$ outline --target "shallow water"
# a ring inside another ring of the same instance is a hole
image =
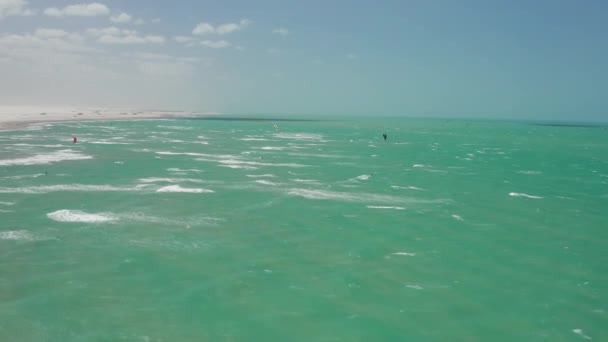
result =
[[[391,120],[281,121],[277,130],[272,121],[173,120],[52,124],[35,131],[0,132],[0,341],[85,340],[183,341],[188,340],[418,340],[567,341],[608,339],[608,213],[608,134],[605,129],[531,125],[524,123],[395,119]],[[73,134],[79,137],[79,144],[71,144]],[[388,142],[382,141],[382,132],[388,132]]]

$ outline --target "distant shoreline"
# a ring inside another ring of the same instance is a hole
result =
[[[169,119],[198,116],[199,115],[209,115],[183,111],[138,110],[105,109],[99,108],[80,108],[64,107],[58,108],[38,107],[0,106],[0,131],[6,131],[23,130],[35,125],[48,123],[67,122],[96,121],[140,120],[143,119]]]

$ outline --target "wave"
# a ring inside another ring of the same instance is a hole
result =
[[[321,140],[323,139],[323,135],[319,134],[309,133],[279,133],[274,135],[275,137],[285,139],[306,140]]]
[[[454,214],[450,216],[459,221],[464,221],[464,220],[460,215]]]
[[[363,175],[361,175],[354,178],[350,179],[350,181],[365,180],[369,180],[371,177],[371,175],[365,174]]]
[[[194,173],[204,172],[203,170],[197,169],[188,169],[172,168],[168,168],[167,171],[172,172],[196,172]]]
[[[8,146],[15,146],[34,147],[50,147],[54,148],[61,147],[65,147],[65,145],[57,144],[32,144],[22,143],[18,143],[16,144],[11,144]]]
[[[15,204],[15,202],[0,202],[0,205],[11,206]]]
[[[518,171],[517,173],[529,175],[538,175],[543,173],[540,171]]]
[[[145,183],[155,183],[159,182],[172,183],[186,182],[197,183],[204,183],[203,181],[199,179],[185,178],[158,178],[152,177],[150,178],[144,178],[138,179],[138,182]]]
[[[159,128],[163,128],[175,130],[190,130],[194,129],[192,127],[182,126],[173,126],[161,125],[156,126]]]
[[[47,217],[55,221],[61,222],[84,223],[96,223],[109,222],[117,220],[117,218],[106,214],[92,214],[77,210],[71,210],[63,209],[47,214]]]
[[[223,167],[235,169],[256,170],[258,169],[257,167],[242,165],[220,165],[218,166]]]
[[[246,141],[269,141],[269,139],[261,138],[255,138],[252,137],[248,138],[241,138],[237,140]]]
[[[391,186],[391,188],[396,189],[414,190],[421,191],[426,191],[427,189],[417,187],[413,186]]]
[[[416,256],[416,253],[404,252],[395,252],[390,255],[401,256]]]
[[[279,151],[284,150],[288,147],[271,146],[262,146],[264,147],[260,147],[257,149],[266,150],[275,150]]]
[[[13,231],[4,231],[0,232],[0,240],[15,240],[30,241],[43,240],[43,238],[41,238],[37,237],[30,232],[26,230],[17,230]]]
[[[215,158],[211,160],[227,159],[238,158],[237,156],[231,155],[224,155],[210,154],[191,152],[179,152],[163,151],[159,151],[154,153],[164,155],[184,155],[191,156],[200,157]]]
[[[396,206],[376,206],[368,205],[367,208],[374,209],[389,209],[400,210],[404,210],[407,208]]]
[[[71,150],[61,150],[49,153],[41,154],[29,157],[13,159],[0,160],[0,166],[28,165],[36,165],[56,163],[56,162],[72,160],[82,160],[93,159],[93,156],[85,155],[77,151]]]
[[[296,178],[297,179],[292,179],[292,181],[300,183],[308,183],[310,184],[315,183],[319,184],[321,183],[317,180],[304,179],[300,179]]]
[[[257,180],[254,182],[265,185],[275,186],[282,185],[279,183],[277,183],[265,180]]]
[[[271,174],[263,174],[259,175],[246,175],[247,177],[254,178],[272,178],[276,177],[275,175]]]
[[[321,154],[309,153],[289,152],[291,153],[286,153],[290,156],[312,157],[323,158],[357,158],[359,157],[353,156],[338,155],[332,154]],[[298,148],[296,147],[291,147],[294,148]]]
[[[86,141],[87,144],[92,144],[111,145],[132,145],[133,143],[120,142],[110,141]]]
[[[236,159],[223,159],[218,162],[222,164],[235,165],[241,165],[260,166],[264,166],[287,167],[291,167],[295,168],[302,167],[308,167],[308,165],[299,164],[293,163],[264,163],[260,162],[248,161]]]
[[[39,194],[53,192],[79,192],[83,191],[96,192],[125,192],[136,191],[139,189],[132,187],[120,187],[108,185],[93,185],[71,184],[65,184],[61,185],[38,186],[30,187],[10,188],[0,187],[0,193],[14,193],[35,194]]]
[[[544,198],[540,196],[531,195],[523,193],[518,193],[513,192],[509,193],[509,196],[516,197],[523,197],[533,199],[540,199]]]
[[[212,190],[200,188],[184,188],[178,185],[173,185],[169,186],[163,187],[157,190],[156,191],[156,192],[165,193],[213,193],[214,191]]]

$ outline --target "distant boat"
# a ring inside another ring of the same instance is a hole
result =
[[[76,141],[78,141],[76,136],[73,137],[73,142],[74,144],[78,142]]]

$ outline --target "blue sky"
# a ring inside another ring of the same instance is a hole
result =
[[[14,105],[63,105],[156,108],[244,114],[255,114],[476,117],[534,119],[608,120],[608,1],[406,1],[290,1],[229,1],[108,1],[86,2],[58,0],[0,0],[0,103]]]

